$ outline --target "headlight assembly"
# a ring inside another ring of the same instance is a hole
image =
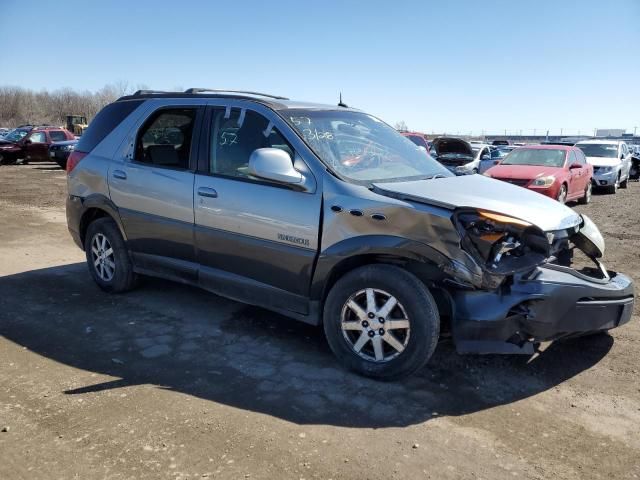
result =
[[[550,242],[546,235],[537,227],[523,220],[498,213],[479,210],[460,210],[455,213],[453,218],[461,238],[461,245],[464,250],[471,255],[482,268],[490,273],[504,275],[523,271],[527,271],[544,262],[549,254]]]
[[[543,177],[539,177],[535,179],[532,183],[533,186],[544,187],[550,187],[555,181],[556,180],[554,176],[547,176]]]

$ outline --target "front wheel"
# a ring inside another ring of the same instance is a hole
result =
[[[335,283],[326,300],[323,317],[324,329],[330,348],[343,365],[363,375],[384,380],[394,380],[411,374],[423,366],[433,354],[439,337],[440,322],[438,310],[434,299],[423,283],[410,273],[398,267],[389,265],[368,265],[351,271]]]
[[[558,193],[557,197],[557,201],[563,204],[566,202],[567,194],[567,186],[564,184],[562,184]]]
[[[136,276],[122,236],[115,222],[110,218],[99,218],[90,224],[87,230],[85,238],[85,250],[88,267],[91,275],[100,288],[111,293],[117,293],[132,289],[136,283]]]

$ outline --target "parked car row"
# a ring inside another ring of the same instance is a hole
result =
[[[53,158],[62,168],[66,168],[66,159],[77,143],[75,136],[66,129],[47,125],[36,126],[32,125],[24,125],[10,131],[0,139],[0,165],[14,164],[19,162],[26,163],[33,161],[45,161]]]
[[[533,190],[562,202],[575,200],[584,203],[590,202],[593,187],[615,194],[619,188],[626,188],[628,180],[640,178],[640,146],[627,145],[624,141],[598,139],[584,140],[574,144],[565,142],[540,145],[512,145],[503,140],[496,140],[489,144],[479,141],[468,141],[455,137],[438,137],[429,142],[428,154],[456,175],[482,174]],[[427,140],[424,135],[414,132],[401,132],[405,137],[426,150]]]

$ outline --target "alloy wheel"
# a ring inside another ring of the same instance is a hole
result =
[[[96,233],[91,242],[91,253],[93,262],[93,266],[99,278],[106,282],[112,281],[115,273],[115,261],[113,249],[107,237],[101,233]]]
[[[390,361],[399,355],[406,349],[410,335],[410,320],[403,306],[394,296],[383,290],[367,288],[351,295],[344,304],[341,314],[341,327],[344,338],[356,354],[367,360],[381,363]]]
[[[585,194],[585,203],[590,203],[592,194],[592,186],[591,182],[589,182]]]

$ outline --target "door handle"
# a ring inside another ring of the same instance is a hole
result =
[[[203,197],[216,198],[218,197],[217,191],[215,189],[208,187],[199,187],[197,191],[198,195]]]
[[[127,176],[125,172],[121,170],[114,170],[112,173],[113,177],[118,179],[125,180],[127,179]]]

